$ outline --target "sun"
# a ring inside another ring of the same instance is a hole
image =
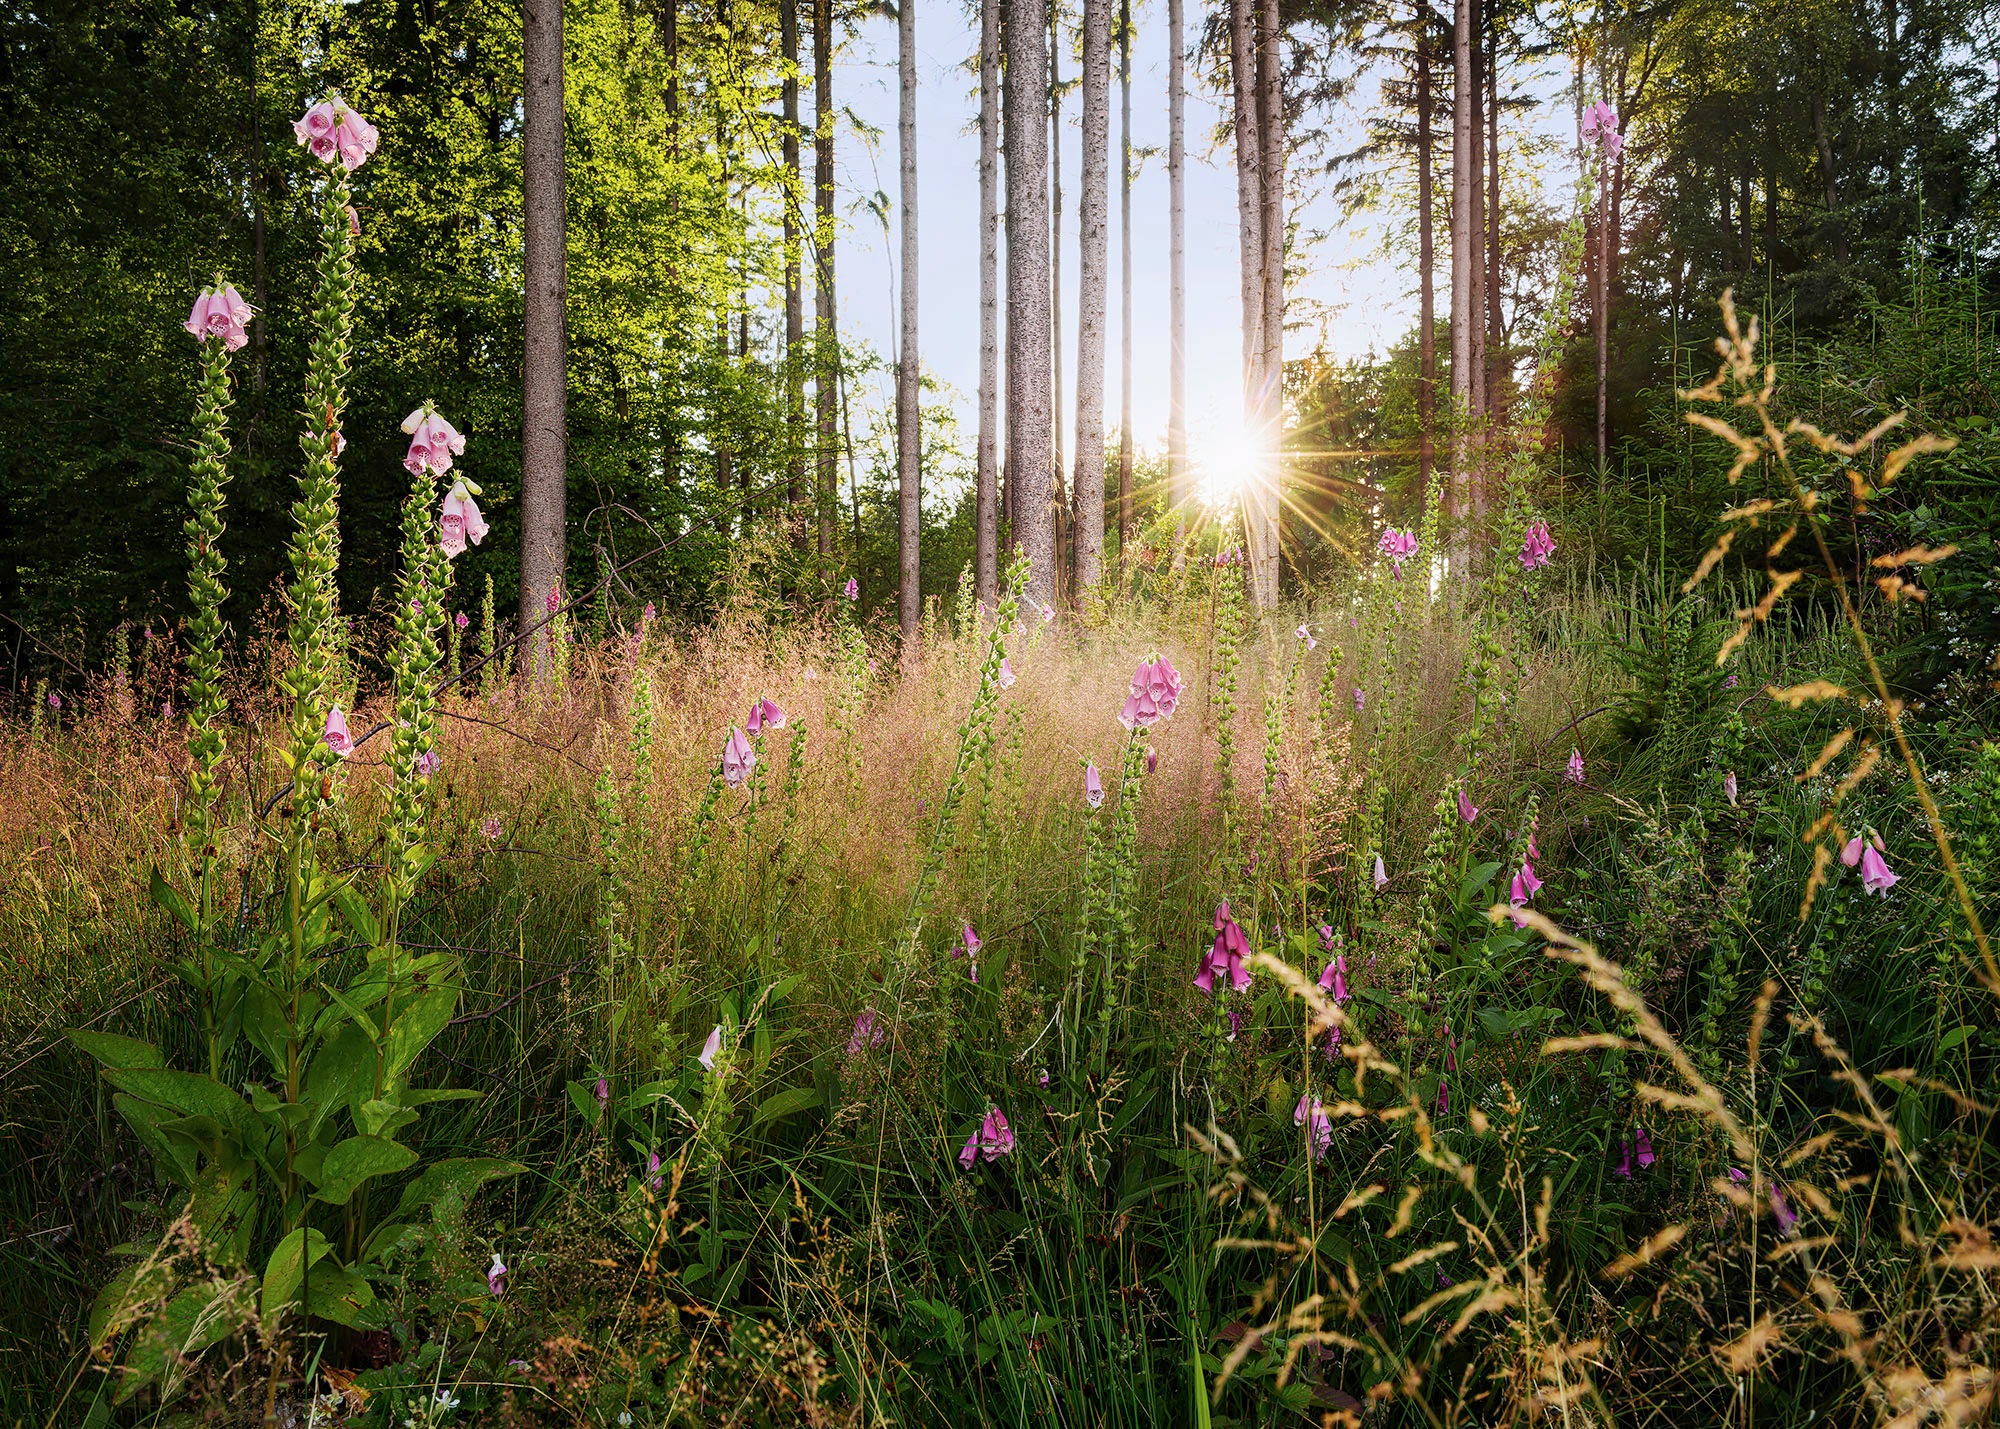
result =
[[[1211,428],[1191,444],[1190,456],[1195,482],[1196,499],[1211,510],[1222,510],[1239,503],[1246,491],[1262,480],[1268,464],[1268,455],[1239,422]]]

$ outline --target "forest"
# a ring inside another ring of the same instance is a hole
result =
[[[0,1425],[344,1425],[1966,1425],[2000,1414],[2000,444],[2000,9],[1973,0],[961,0],[6,0],[0,40]]]

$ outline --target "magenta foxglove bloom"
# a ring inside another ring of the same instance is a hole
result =
[[[487,816],[480,824],[481,835],[489,842],[496,842],[503,836],[503,825],[497,816]]]
[[[323,740],[330,751],[344,759],[350,756],[354,746],[345,716],[337,704],[331,708],[324,727]]]
[[[1721,783],[1728,802],[1732,807],[1736,807],[1738,803],[1738,784],[1736,775],[1733,770],[1726,773]]]
[[[1158,761],[1158,752],[1156,748],[1149,746],[1145,756],[1145,772],[1150,775],[1156,772]]]
[[[1795,1234],[1798,1217],[1793,1211],[1780,1188],[1775,1184],[1771,1186],[1769,1199],[1773,1214],[1777,1221],[1781,1233],[1788,1237]]]
[[[1301,1095],[1294,1109],[1294,1125],[1308,1126],[1308,1136],[1315,1162],[1322,1159],[1331,1146],[1333,1138],[1331,1121],[1319,1097],[1306,1093]]]
[[[1045,603],[1041,606],[1041,614],[1045,624],[1052,622],[1056,619],[1056,612],[1054,608],[1051,604]]]
[[[1353,694],[1354,707],[1357,714],[1363,712],[1365,708],[1366,698],[1364,690],[1359,687],[1355,687]]]
[[[657,1194],[663,1187],[664,1179],[661,1160],[657,1150],[649,1153],[646,1171],[646,1184],[649,1190]]]
[[[505,1279],[510,1270],[496,1251],[486,1273],[486,1277],[490,1293],[496,1297],[503,1295],[505,1290]]]
[[[1385,888],[1389,881],[1382,858],[1378,853],[1374,861],[1373,879],[1375,888],[1378,892]]]
[[[1477,818],[1480,811],[1478,807],[1473,804],[1465,790],[1461,787],[1457,792],[1457,806],[1460,817],[1467,824],[1473,823]]]
[[[1510,885],[1510,901],[1515,904],[1522,905],[1529,903],[1544,884],[1536,875],[1531,862],[1524,861],[1521,870],[1514,875]]]
[[[1119,715],[1120,722],[1126,729],[1147,728],[1173,714],[1182,690],[1182,677],[1166,658],[1161,658],[1139,664],[1133,675],[1128,696]]]
[[[1621,1160],[1614,1169],[1614,1174],[1623,1179],[1628,1180],[1632,1179],[1631,1156],[1631,1144],[1628,1138],[1621,1137]]]
[[[1448,1081],[1441,1077],[1435,1101],[1435,1112],[1441,1116],[1449,1113]]]
[[[1530,861],[1538,860],[1541,856],[1537,846],[1537,835],[1535,826],[1531,824],[1526,848],[1527,856]]]
[[[1413,532],[1398,530],[1392,527],[1385,530],[1378,543],[1378,550],[1392,560],[1396,577],[1400,578],[1404,562],[1414,556],[1418,548],[1418,542]]]
[[[843,596],[851,602],[858,601],[859,590],[857,580],[850,576],[843,587]]]
[[[1642,1127],[1637,1128],[1635,1135],[1637,1165],[1642,1169],[1650,1167],[1656,1160],[1646,1128]]]
[[[1039,1070],[1038,1079],[1039,1087],[1046,1088],[1050,1085],[1050,1077],[1046,1068]]]
[[[732,726],[729,738],[726,740],[722,754],[722,771],[725,781],[733,788],[740,787],[756,765],[756,754],[741,730]]]
[[[440,547],[447,556],[455,556],[463,552],[468,541],[474,545],[480,544],[489,528],[472,495],[477,488],[460,476],[443,501],[440,520]],[[551,599],[555,599],[555,593],[551,591]]]
[[[1100,807],[1104,799],[1104,792],[1098,772],[1093,763],[1088,763],[1086,769],[1084,785],[1086,803],[1093,809]]]
[[[1524,569],[1531,570],[1548,564],[1556,547],[1545,520],[1530,527],[1524,539],[1519,558]]]
[[[1228,903],[1224,901],[1217,909],[1214,922],[1216,936],[1212,947],[1204,956],[1193,981],[1194,987],[1213,996],[1216,976],[1222,975],[1231,987],[1240,992],[1250,987],[1251,975],[1247,967],[1248,945],[1244,934],[1231,916]]]
[[[1333,932],[1329,924],[1323,923],[1318,926],[1318,932],[1322,946],[1322,950],[1330,953],[1334,945],[1334,937]]]
[[[608,1104],[609,1094],[608,1078],[600,1077],[596,1082],[593,1089],[594,1096],[601,1108]]]
[[[465,449],[465,438],[427,402],[407,416],[400,426],[412,439],[402,465],[414,475],[426,471],[441,474],[451,469],[453,455],[462,455]]]
[[[1308,652],[1316,649],[1318,643],[1309,630],[1306,624],[1302,622],[1297,628],[1295,632],[1296,637],[1304,643]]]
[[[705,1069],[711,1073],[715,1072],[715,1060],[722,1048],[722,1027],[718,1025],[712,1029],[697,1059]]]
[[[761,698],[753,705],[746,722],[746,732],[751,735],[784,728],[786,721],[786,715],[779,706],[767,698]]]
[[[243,347],[248,340],[245,328],[252,316],[252,310],[233,286],[224,282],[217,288],[203,289],[183,327],[192,335],[203,341],[213,338],[221,338],[226,350],[233,352]]]
[[[358,212],[352,204],[346,206],[345,212],[348,220],[349,232],[351,236],[359,236],[361,232],[361,226]]]
[[[1565,777],[1571,784],[1582,785],[1585,781],[1585,769],[1584,760],[1580,750],[1573,748],[1565,773]]]
[[[337,97],[313,105],[294,125],[296,139],[324,163],[338,161],[350,172],[358,168],[378,147],[379,131]]]
[[[969,961],[969,980],[976,985],[979,981],[977,955],[983,943],[969,922],[963,925],[961,944],[953,949],[953,958],[964,957]]]
[[[876,1010],[870,1006],[857,1016],[847,1049],[847,1056],[850,1060],[881,1044],[885,1035],[880,1027]]]
[[[1340,1059],[1341,1037],[1340,1029],[1336,1026],[1329,1031],[1323,1050],[1324,1055],[1329,1063],[1338,1064]]]
[[[1742,1185],[1747,1183],[1748,1179],[1747,1175],[1737,1167],[1732,1166],[1727,1168],[1727,1175],[1732,1184]]]
[[[977,1158],[990,1162],[1011,1153],[1015,1147],[1015,1137],[1003,1112],[995,1107],[990,1109],[979,1126],[968,1138],[961,1150],[958,1159],[963,1169],[970,1170]]]
[[[1885,894],[1900,878],[1890,869],[1883,857],[1883,845],[1879,834],[1871,830],[1866,839],[1859,834],[1848,841],[1841,854],[1842,863],[1850,868],[1859,865],[1865,892],[1869,894]]]
[[[1224,1015],[1229,1027],[1225,1040],[1229,1042],[1234,1042],[1240,1034],[1243,1022],[1241,1011],[1235,1009],[1231,1009]]]
[[[1622,152],[1623,141],[1618,113],[1608,103],[1599,100],[1584,111],[1581,129],[1581,135],[1585,145],[1599,145],[1608,157],[1615,158]]]
[[[1003,690],[1011,688],[1016,682],[1016,676],[1011,666],[1010,658],[1004,656],[997,676],[999,688]]]
[[[435,750],[426,750],[419,755],[415,765],[416,772],[420,778],[428,779],[434,775],[441,766],[441,757]]]
[[[454,616],[454,623],[457,629],[462,632],[469,627],[470,622],[467,616],[461,611]]]
[[[1317,983],[1323,990],[1329,990],[1335,1003],[1343,1006],[1351,999],[1346,979],[1347,968],[1344,953],[1331,959],[1324,968]]]

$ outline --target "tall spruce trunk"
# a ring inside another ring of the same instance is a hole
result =
[[[898,0],[899,74],[899,135],[901,223],[900,328],[896,390],[899,514],[899,626],[906,656],[912,653],[921,618],[920,557],[920,359],[918,325],[918,183],[916,137],[917,76],[916,61],[915,0]]]
[[[1417,121],[1416,125],[1420,312],[1418,405],[1420,488],[1428,493],[1434,465],[1434,438],[1436,403],[1435,284],[1433,85],[1430,58],[1432,15],[1429,0],[1415,0]]]
[[[1259,506],[1263,560],[1257,570],[1257,603],[1262,610],[1275,609],[1279,589],[1283,479],[1283,352],[1285,289],[1285,120],[1283,94],[1282,29],[1279,0],[1262,0],[1258,47],[1258,68],[1263,304],[1263,353],[1260,366],[1260,444],[1268,456]]]
[[[997,446],[998,320],[998,274],[999,0],[980,0],[980,366],[978,384],[977,471],[975,501],[975,589],[977,600],[991,607],[997,602],[998,470]]]
[[[839,406],[838,349],[834,255],[834,116],[832,82],[833,40],[832,0],[813,0],[814,64],[814,225],[815,327],[814,350],[816,422],[816,461],[815,496],[818,552],[823,578],[831,579],[837,508],[839,450],[837,416]]]
[[[1110,61],[1110,0],[1084,0],[1082,19],[1082,168],[1079,201],[1079,276],[1074,463],[1075,523],[1074,548],[1074,587],[1079,596],[1097,585],[1103,576],[1105,445],[1104,419],[1108,274],[1108,178]]]
[[[1186,412],[1186,331],[1185,74],[1183,0],[1168,0],[1169,49],[1168,66],[1169,309],[1169,419],[1167,456],[1169,493],[1185,530],[1185,511],[1193,496],[1188,462]]]
[[[1485,411],[1490,423],[1497,424],[1506,418],[1512,367],[1507,353],[1501,291],[1502,279],[1502,199],[1499,140],[1499,107],[1497,74],[1499,58],[1498,25],[1490,26],[1486,78],[1486,194],[1487,208],[1486,235],[1485,320],[1486,324]]]
[[[1047,145],[1048,78],[1046,28],[1037,0],[1016,0],[1023,8],[1010,14],[1005,34],[1005,180],[1007,241],[1007,475],[1013,502],[1013,538],[1030,563],[1027,597],[1031,605],[1053,604],[1056,592],[1051,375],[1052,345],[1049,271],[1051,223]]]
[[[1260,132],[1260,98],[1257,83],[1258,47],[1256,37],[1259,0],[1230,0],[1228,14],[1239,229],[1239,269],[1242,333],[1242,403],[1244,435],[1255,451],[1262,451],[1264,326],[1263,151]],[[1245,540],[1252,570],[1251,591],[1254,600],[1262,596],[1261,568],[1266,557],[1262,547],[1261,475],[1259,471],[1240,494]]]
[[[804,387],[805,367],[800,198],[802,183],[800,134],[798,0],[780,0],[781,50],[786,67],[782,91],[783,117],[781,140],[785,188],[782,206],[785,328],[784,381],[787,420],[786,525],[793,547],[803,550],[809,537],[804,508],[808,455],[805,427]]]
[[[1132,254],[1131,32],[1131,0],[1120,0],[1118,28],[1121,121],[1120,142],[1120,219],[1121,295],[1119,460],[1118,473],[1118,551],[1121,590],[1130,570],[1134,460],[1132,430],[1133,383],[1133,288],[1131,278]]]
[[[523,146],[524,294],[524,348],[520,584],[517,629],[524,632],[545,618],[550,597],[560,591],[565,565],[566,426],[566,301],[563,13],[561,0],[528,0],[524,7],[524,142]],[[547,627],[542,625],[523,654],[522,667],[540,676],[549,672]]]
[[[1061,42],[1061,0],[1046,0],[1048,57],[1047,121],[1049,130],[1048,169],[1051,192],[1049,281],[1051,292],[1051,322],[1052,440],[1051,471],[1057,595],[1073,588],[1071,567],[1073,512],[1064,492],[1067,467],[1063,426],[1065,410],[1064,367],[1063,363],[1062,256],[1063,195],[1061,173],[1061,144],[1063,93],[1060,72]]]
[[[1483,418],[1486,410],[1486,236],[1484,92],[1485,86],[1485,42],[1481,0],[1473,0],[1471,58],[1472,62],[1471,107],[1471,183],[1472,287],[1469,301],[1471,360],[1468,406],[1473,421],[1475,450],[1484,444]]]
[[[1464,572],[1470,545],[1465,523],[1471,514],[1475,481],[1468,439],[1472,373],[1473,177],[1471,36],[1473,0],[1455,0],[1453,42],[1454,71],[1451,194],[1452,263],[1451,288],[1452,506],[1456,521],[1452,546],[1454,573]]]

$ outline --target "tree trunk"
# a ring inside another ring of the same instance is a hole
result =
[[[1282,32],[1279,0],[1262,0],[1258,50],[1258,68],[1263,304],[1262,332],[1260,444],[1267,455],[1259,501],[1263,561],[1257,573],[1257,605],[1266,611],[1275,608],[1279,589],[1283,471],[1283,348],[1285,292],[1285,121],[1283,97]]]
[[[823,578],[830,578],[836,520],[839,454],[837,441],[838,353],[834,271],[834,117],[832,86],[833,23],[832,0],[813,0],[815,90],[814,245],[815,305],[816,493],[818,551]]]
[[[1133,458],[1132,437],[1133,373],[1132,201],[1131,88],[1131,0],[1119,0],[1119,71],[1121,116],[1120,225],[1121,255],[1121,344],[1118,497],[1118,552],[1121,590],[1130,570],[1130,548],[1133,519]]]
[[[519,627],[523,632],[545,618],[551,598],[560,593],[565,564],[566,429],[566,297],[563,10],[561,0],[526,0],[524,7],[524,355]],[[545,626],[523,654],[522,667],[542,676],[551,669]]]
[[[1432,15],[1429,0],[1415,0],[1417,121],[1416,125],[1420,309],[1418,401],[1420,490],[1428,494],[1434,464],[1435,386],[1436,373],[1434,256],[1435,252],[1433,173],[1434,169],[1433,92],[1430,58]]]
[[[899,625],[906,657],[912,655],[921,617],[920,558],[920,357],[918,335],[918,187],[916,137],[917,76],[916,65],[915,0],[898,0],[900,197],[901,207],[900,337],[896,388],[899,510]]]
[[[1169,0],[1168,108],[1169,112],[1168,167],[1169,205],[1169,422],[1167,459],[1170,497],[1181,516],[1184,531],[1185,510],[1192,496],[1188,464],[1186,416],[1186,334],[1185,73],[1183,0]]]
[[[784,167],[783,226],[784,295],[786,340],[784,361],[787,425],[787,530],[794,548],[804,550],[808,536],[804,508],[808,446],[805,436],[804,380],[805,369],[800,198],[802,182],[800,139],[798,0],[780,0],[781,48],[786,67],[783,88],[782,158]]]
[[[1811,102],[1811,112],[1817,160],[1828,221],[1833,233],[1835,257],[1844,264],[1848,259],[1848,242],[1839,215],[1839,200],[1835,170],[1835,158],[1827,122],[1827,106],[1824,98],[1815,96]],[[1996,61],[1996,81],[2000,81],[2000,61]]]
[[[1471,104],[1471,232],[1472,255],[1471,292],[1469,301],[1471,362],[1468,407],[1474,428],[1473,443],[1476,451],[1484,445],[1483,419],[1486,409],[1486,311],[1487,307],[1486,264],[1485,106],[1486,60],[1483,8],[1479,0],[1473,0],[1471,56],[1472,65]],[[1476,505],[1481,500],[1481,492],[1476,489],[1473,498]]]
[[[1498,23],[1490,27],[1487,65],[1486,142],[1487,153],[1485,277],[1486,315],[1485,409],[1490,423],[1505,420],[1512,367],[1507,353],[1502,298],[1502,198],[1499,139],[1498,66]]]
[[[1083,23],[1081,169],[1079,209],[1079,308],[1077,342],[1074,480],[1075,506],[1074,577],[1077,596],[1096,586],[1103,576],[1105,444],[1104,422],[1108,269],[1108,172],[1110,64],[1110,0],[1083,0]]]
[[[1263,236],[1262,151],[1257,66],[1256,24],[1260,0],[1229,0],[1230,57],[1239,227],[1239,267],[1242,325],[1242,422],[1245,441],[1261,454],[1265,303],[1263,267],[1265,252]],[[1255,599],[1261,597],[1262,536],[1260,471],[1240,491],[1245,541],[1252,569],[1251,592]]]
[[[1474,485],[1468,438],[1471,393],[1473,319],[1472,314],[1474,205],[1471,59],[1473,0],[1454,0],[1451,207],[1452,253],[1451,286],[1452,507],[1459,524],[1453,538],[1454,575],[1464,572],[1471,545],[1464,524],[1471,515]]]
[[[1049,273],[1051,222],[1047,146],[1048,71],[1045,26],[1035,9],[1010,14],[1005,37],[1005,183],[1007,238],[1007,461],[1015,541],[1031,563],[1027,594],[1031,607],[1053,603],[1056,589],[1052,454],[1050,286]]]
[[[975,590],[977,599],[988,607],[997,605],[997,509],[998,251],[999,0],[980,0],[980,364],[978,394],[977,476],[975,503]]]
[[[1051,293],[1052,454],[1051,476],[1056,566],[1055,579],[1058,595],[1073,588],[1071,566],[1073,513],[1064,492],[1067,467],[1063,427],[1065,400],[1062,345],[1064,329],[1062,310],[1062,239],[1063,195],[1061,177],[1062,82],[1060,76],[1061,38],[1060,0],[1047,0],[1046,8],[1049,63],[1047,103],[1049,133],[1048,164],[1052,197],[1049,278]]]

